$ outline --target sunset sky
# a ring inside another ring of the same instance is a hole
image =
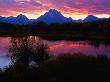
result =
[[[23,14],[27,16],[27,17],[32,19],[35,18],[36,18],[43,14],[50,9],[56,9],[60,11],[64,16],[68,17],[72,17],[74,19],[82,19],[86,17],[86,16],[90,14],[95,15],[99,17],[110,17],[110,0],[0,0],[0,15],[3,16],[15,16],[19,14]]]

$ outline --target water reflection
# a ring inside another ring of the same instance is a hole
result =
[[[48,44],[48,45],[50,49],[50,53],[57,55],[60,53],[74,53],[79,52],[83,53],[96,54],[94,55],[99,54],[105,54],[109,56],[110,50],[110,42],[104,41],[106,42],[102,41],[68,41],[64,40],[58,41],[50,41],[44,40],[44,43]],[[8,51],[10,44],[12,40],[11,38],[13,37],[1,37],[0,40],[0,55],[3,56],[8,54]],[[40,39],[37,37],[32,37],[31,35],[30,43],[35,43],[36,39]]]
[[[10,58],[5,56],[0,56],[0,68],[2,68],[10,64]]]
[[[103,54],[107,56],[110,56],[109,54],[110,52],[110,46],[107,46],[103,44],[101,44],[97,46],[96,47],[96,43],[94,46],[94,43],[86,41],[63,41],[49,42],[48,40],[48,43],[50,47],[50,51],[55,54],[58,55],[62,53],[80,53],[78,52],[90,55],[94,55],[95,56],[101,54]]]
[[[53,54],[56,56],[62,53],[80,53],[78,52],[90,55],[94,55],[95,56],[99,54],[103,54],[109,57],[110,57],[110,42],[108,41],[68,41],[64,40],[58,41],[51,41],[43,40],[44,43],[48,44],[50,50],[50,54],[54,55]],[[9,48],[11,42],[11,38],[13,37],[1,37],[0,40],[0,56],[5,56],[7,57]],[[5,66],[5,63],[9,63],[10,62],[6,60],[7,58],[6,58],[0,57],[0,63],[1,62],[0,65],[1,68],[3,65],[3,61]],[[38,37],[32,36],[29,37],[31,38],[29,42],[31,43],[35,43],[36,39],[38,39]],[[21,36],[20,38],[22,38]]]

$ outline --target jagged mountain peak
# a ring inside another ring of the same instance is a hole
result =
[[[55,13],[55,12],[59,13],[59,11],[55,9],[51,9],[47,12]]]
[[[65,23],[73,21],[72,20],[72,19],[65,17],[60,13],[61,12],[54,9],[51,9],[43,15],[38,18],[37,21],[40,22],[44,22],[48,24],[55,23]]]
[[[51,18],[59,16],[64,16],[60,13],[61,12],[54,9],[50,9],[49,11],[44,14],[46,16]]]

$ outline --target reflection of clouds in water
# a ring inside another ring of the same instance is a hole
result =
[[[2,68],[10,64],[10,59],[8,57],[4,56],[0,56],[0,68]]]
[[[100,44],[100,46],[96,48],[96,47],[93,46],[95,45],[90,45],[92,44],[88,41],[68,41],[64,40],[58,41],[49,41],[43,40],[46,45],[47,43],[50,49],[50,53],[52,53],[56,55],[63,53],[75,53],[80,52],[86,54],[96,54],[94,55],[99,54],[107,54],[109,56],[110,51],[110,47],[106,47],[105,45]],[[0,40],[0,55],[7,55],[8,51],[10,36],[9,38],[5,37],[1,37]],[[35,38],[35,37],[31,37],[33,41]],[[36,39],[38,39],[37,37]]]
[[[99,47],[94,47],[94,46],[89,44],[89,42],[83,41],[58,41],[54,42],[48,42],[50,49],[51,53],[54,53],[56,55],[63,53],[72,53],[70,54],[75,53],[80,53],[78,52],[90,55],[92,54],[93,55],[103,54],[109,56],[110,58],[109,52],[110,54],[110,47],[107,47],[101,44],[100,45]]]
[[[10,43],[9,38],[3,37],[1,38],[0,39],[0,68],[2,68],[8,65],[9,65],[10,61],[10,60],[7,56],[9,45],[9,41]]]
[[[7,55],[8,51],[9,43],[9,41],[10,43],[9,38],[3,37],[1,38],[0,39],[0,56],[3,55]]]
[[[50,54],[53,54],[58,55],[62,53],[72,53],[70,54],[75,53],[79,53],[79,52],[81,53],[88,54],[92,55],[90,54],[95,55],[100,54],[104,54],[110,57],[110,46],[108,47],[104,44],[90,43],[92,42],[86,41],[68,41],[64,40],[60,41],[49,41],[43,40],[46,45],[47,43],[50,49]],[[0,56],[6,55],[5,56],[5,57],[0,57],[0,68],[5,66],[9,64],[10,61],[9,58],[6,57],[6,56],[8,52],[8,50],[10,43],[10,38],[5,37],[1,37],[0,40]],[[34,37],[31,37],[32,41],[31,42],[33,43],[35,39],[38,39]]]

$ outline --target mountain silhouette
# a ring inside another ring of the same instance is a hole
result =
[[[31,23],[30,22],[30,20],[24,15],[21,14],[16,17],[11,16],[9,17],[0,17],[0,22],[4,22],[12,24],[25,24],[23,25]]]
[[[54,9],[50,9],[50,10],[43,15],[42,15],[36,19],[29,19],[24,15],[21,14],[15,17],[12,16],[8,17],[4,17],[0,16],[0,22],[3,22],[13,24],[17,24],[24,25],[31,24],[35,23],[42,22],[49,24],[54,23],[62,23],[60,24],[65,23],[70,23],[71,22],[75,23],[78,22],[76,23],[85,22],[92,22],[100,20],[108,20],[109,19],[110,21],[110,18],[99,18],[93,15],[89,15],[83,20],[81,19],[77,20],[73,20],[70,16],[69,18],[65,17],[61,14],[62,13]]]
[[[73,22],[73,19],[71,18],[64,17],[60,12],[54,9],[51,9],[43,15],[42,15],[35,21],[38,22],[44,22],[48,24],[55,23],[64,23]]]
[[[85,22],[92,22],[100,20],[99,18],[93,15],[89,15],[82,21]]]

